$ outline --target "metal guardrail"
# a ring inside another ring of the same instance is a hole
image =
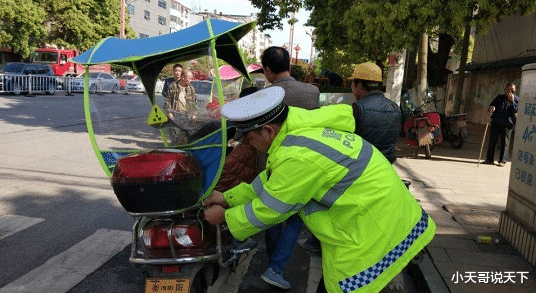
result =
[[[53,95],[57,90],[58,82],[56,76],[32,75],[24,75],[4,74],[0,74],[0,92],[12,93],[17,95],[20,94],[31,94],[35,92],[42,92]]]
[[[6,93],[9,94],[21,95],[19,94],[31,95],[35,93],[43,93],[52,95],[59,91],[64,92],[68,95],[72,95],[72,93],[82,93],[84,89],[84,78],[80,77],[64,77],[37,75],[0,74],[0,94]],[[89,89],[90,93],[102,94],[106,92],[117,93],[123,93],[128,94],[128,87],[121,88],[118,79],[99,79],[89,78]]]

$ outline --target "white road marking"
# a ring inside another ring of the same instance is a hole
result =
[[[104,229],[100,229],[89,237],[83,240],[64,252],[50,259],[44,264],[11,283],[0,289],[0,293],[29,292],[27,293],[50,292],[59,293],[66,292],[72,288],[116,254],[123,250],[131,241],[131,231],[125,231]]]
[[[7,237],[12,235],[20,231],[28,228],[45,220],[40,218],[35,218],[17,215],[4,215],[0,217],[0,240]]]

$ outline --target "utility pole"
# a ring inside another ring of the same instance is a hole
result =
[[[295,12],[293,11],[291,15],[290,24],[290,35],[289,46],[290,64],[292,64],[292,59],[293,41],[294,30],[295,16]]]
[[[121,0],[121,13],[120,20],[121,24],[120,33],[120,38],[123,39],[125,38],[125,1],[127,0]]]
[[[314,33],[314,31],[306,31],[306,34],[310,36],[311,40],[311,49],[309,62],[312,66],[314,63],[314,45],[316,37]]]

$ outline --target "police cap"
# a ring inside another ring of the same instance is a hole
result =
[[[221,114],[227,119],[236,122],[237,132],[235,139],[239,139],[249,131],[260,127],[272,121],[282,113],[285,107],[283,100],[285,92],[283,88],[278,86],[271,86],[230,102],[224,105],[221,110]]]

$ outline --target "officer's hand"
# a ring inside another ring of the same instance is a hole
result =
[[[494,112],[495,111],[495,107],[494,106],[490,106],[488,110],[490,114]]]
[[[228,208],[228,205],[225,200],[222,193],[218,191],[214,190],[215,191],[212,191],[210,195],[204,200],[203,205],[203,206],[208,207],[213,205],[217,205],[222,207],[224,208]]]
[[[213,205],[206,209],[205,208],[204,214],[205,218],[210,224],[215,225],[220,224],[225,222],[225,210],[222,206],[218,205]]]

